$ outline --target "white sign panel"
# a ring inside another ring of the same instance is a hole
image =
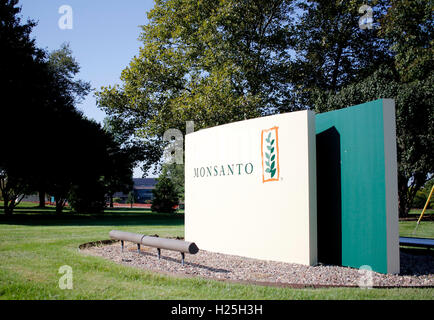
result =
[[[300,111],[237,122],[198,131],[186,136],[185,172],[185,237],[187,241],[194,241],[200,249],[216,252],[268,260],[314,265],[317,261],[316,173],[315,124],[314,111]]]

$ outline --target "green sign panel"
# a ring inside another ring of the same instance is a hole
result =
[[[399,238],[398,229],[395,112],[393,100],[382,99],[351,107],[316,115],[317,153],[318,247],[318,261],[329,264],[336,264],[358,268],[363,265],[368,265],[375,271],[385,273],[399,273]]]

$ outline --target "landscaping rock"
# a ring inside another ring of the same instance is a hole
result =
[[[388,275],[375,272],[371,273],[372,284],[368,281],[370,276],[363,271],[353,268],[328,265],[308,266],[298,264],[259,260],[237,256],[215,253],[201,250],[195,255],[185,255],[185,266],[181,265],[181,253],[163,250],[159,261],[157,254],[157,249],[144,247],[139,255],[135,244],[127,243],[122,253],[119,242],[107,245],[94,247],[84,246],[81,251],[85,253],[98,256],[123,264],[150,271],[184,277],[199,277],[218,280],[226,280],[238,282],[269,285],[301,287],[342,286],[358,286],[362,283],[376,287],[434,286],[434,255],[428,251],[424,254],[414,254],[410,251],[401,250],[400,258],[401,264],[401,271],[399,275]]]

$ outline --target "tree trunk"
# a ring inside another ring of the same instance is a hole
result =
[[[45,191],[41,190],[39,192],[39,208],[45,208]]]
[[[56,197],[55,196],[56,208],[56,214],[61,214],[63,210],[63,199]]]
[[[11,216],[13,214],[13,210],[10,209],[9,206],[6,205],[4,208],[5,214],[7,216]]]
[[[16,196],[12,196],[12,197],[7,204],[5,214],[8,215],[12,215],[13,213],[14,207],[15,209],[17,197]]]
[[[114,207],[113,200],[113,196],[111,193],[110,198],[110,208],[113,208]]]
[[[56,201],[56,214],[61,214],[63,212],[63,208],[62,204]]]
[[[4,211],[5,215],[9,216],[13,213],[11,209],[10,211],[9,204],[9,196],[4,194],[3,193],[4,205]]]
[[[409,215],[409,211],[405,206],[400,204],[399,207],[399,218],[407,218]]]
[[[343,46],[339,46],[337,55],[334,62],[335,66],[332,74],[331,89],[332,90],[335,92],[336,92],[338,75],[339,71],[340,62],[343,50]]]

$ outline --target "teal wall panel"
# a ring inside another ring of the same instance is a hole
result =
[[[355,106],[316,115],[318,188],[318,235],[319,259],[327,257],[325,242],[334,237],[332,232],[341,232],[341,244],[334,244],[341,255],[341,265],[358,268],[363,265],[369,265],[376,272],[388,273],[388,259],[386,205],[386,185],[384,132],[383,105],[382,99]],[[340,171],[340,197],[334,197],[342,203],[338,205],[327,205],[329,176],[326,171],[329,165],[321,167],[320,161],[326,161],[327,150],[337,149],[340,154],[332,159],[339,159],[340,163],[336,164]],[[321,135],[331,129],[337,137],[333,143],[338,145],[329,145],[332,140],[320,139]],[[339,221],[339,228],[334,228],[330,225],[330,221]],[[320,202],[322,192],[326,195]],[[328,217],[335,217],[340,216],[338,220]],[[320,177],[324,177],[324,181],[319,181]]]

